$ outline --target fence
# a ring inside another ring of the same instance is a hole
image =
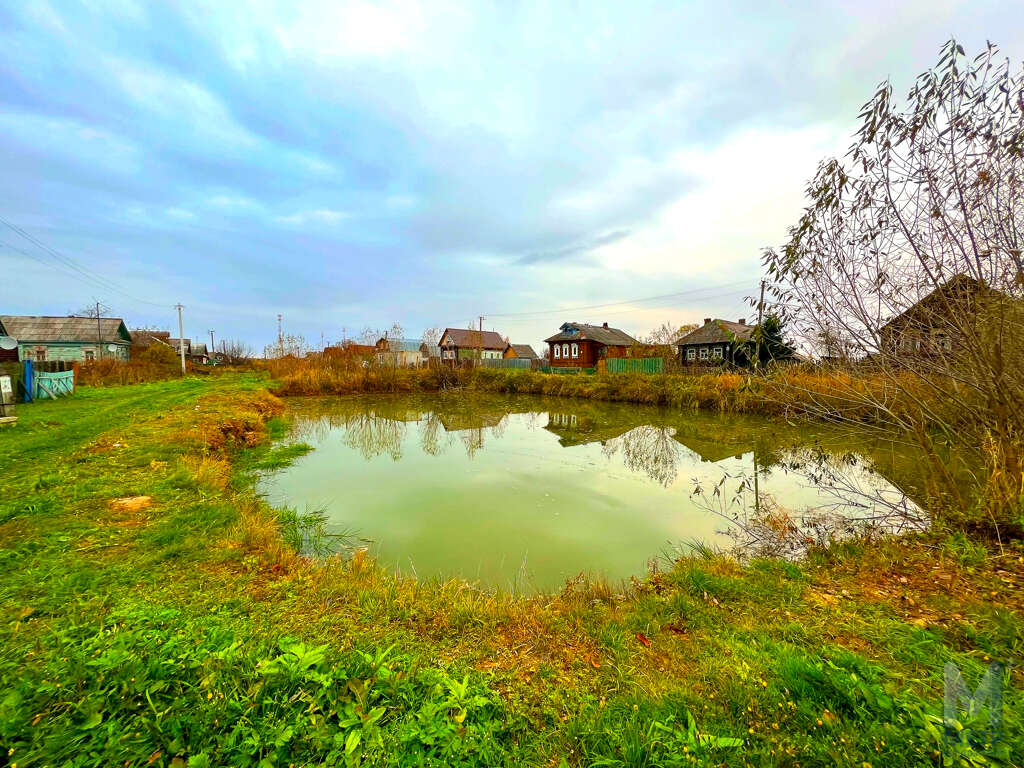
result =
[[[606,359],[606,371],[611,374],[620,373],[630,373],[659,374],[664,372],[664,359],[659,357],[653,358],[610,358]]]
[[[503,359],[484,359],[480,361],[483,368],[531,370],[533,361],[529,359],[523,358],[505,358]]]
[[[73,394],[75,386],[75,375],[73,370],[57,372],[36,371],[33,378],[34,386],[33,399],[52,399]]]

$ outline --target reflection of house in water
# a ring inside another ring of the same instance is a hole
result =
[[[557,412],[553,411],[548,413],[548,423],[544,428],[558,436],[560,445],[567,447],[595,442],[603,443],[620,436],[637,425],[624,420],[609,421],[584,412]]]
[[[742,435],[725,433],[721,430],[716,430],[714,434],[707,431],[690,428],[683,426],[676,429],[672,437],[676,441],[698,456],[702,462],[709,462],[716,463],[729,458],[741,459],[744,454],[756,451],[756,441],[749,431]]]

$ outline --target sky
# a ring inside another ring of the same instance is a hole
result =
[[[427,327],[477,324],[536,348],[565,321],[608,323],[639,337],[661,324],[753,316],[745,298],[757,293],[762,248],[781,244],[802,210],[804,188],[821,160],[848,147],[859,108],[886,77],[904,94],[918,73],[936,64],[941,45],[954,35],[973,56],[990,38],[1015,63],[1024,59],[1024,4],[1015,0],[810,2],[344,2],[179,2],[0,0],[0,314],[67,314],[99,299],[132,327],[178,328],[174,304],[182,303],[187,337],[243,340],[258,350],[276,338],[279,312],[286,333],[301,334],[314,346],[398,322],[414,339]]]

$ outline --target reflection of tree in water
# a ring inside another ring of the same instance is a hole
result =
[[[705,508],[726,520],[730,526],[723,532],[735,540],[738,551],[755,556],[799,557],[809,548],[852,537],[870,537],[922,530],[928,526],[927,516],[904,492],[875,470],[871,461],[851,452],[830,452],[820,447],[796,448],[774,454],[780,472],[800,478],[807,487],[815,489],[821,498],[820,503],[797,509],[789,508],[784,501],[759,488],[767,472],[758,465],[757,454],[753,455],[751,468],[732,474],[724,472],[721,481],[710,487],[696,485],[693,494]]]
[[[389,456],[397,462],[402,456],[402,443],[407,432],[407,425],[403,422],[377,416],[372,413],[358,414],[347,420],[343,440],[344,444],[359,451],[362,456],[368,460],[384,454]]]
[[[402,457],[402,444],[407,436],[410,422],[419,424],[419,444],[424,453],[434,456],[441,455],[457,435],[461,439],[470,458],[484,447],[488,438],[500,438],[506,433],[508,409],[492,405],[484,408],[467,401],[440,403],[434,411],[400,402],[389,403],[370,409],[365,401],[354,399],[331,403],[326,412],[321,411],[315,416],[299,415],[294,421],[292,435],[299,439],[324,441],[333,430],[343,432],[342,442],[368,460],[386,454],[396,461]]]
[[[609,459],[621,450],[624,465],[630,470],[643,472],[651,479],[665,487],[670,486],[677,476],[680,458],[680,447],[673,439],[675,431],[672,427],[644,425],[630,430],[622,435],[605,441],[602,445],[602,454]]]
[[[444,433],[442,424],[436,413],[430,412],[420,424],[420,442],[422,450],[427,454],[433,456],[440,456],[447,446],[447,437]]]
[[[507,418],[502,418],[500,421],[492,426],[471,428],[458,431],[466,450],[467,455],[470,459],[474,458],[475,454],[484,447],[488,437],[496,439],[503,437],[506,431],[508,422]]]

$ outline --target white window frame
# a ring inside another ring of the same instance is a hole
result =
[[[579,349],[577,343],[571,343],[571,357],[575,359],[579,357]]]
[[[562,354],[564,359],[569,359],[569,345],[565,342],[562,346]]]
[[[686,350],[686,357],[687,361],[692,361],[696,360],[696,356],[697,356],[695,348],[690,348]]]
[[[714,347],[711,351],[711,359],[716,360],[723,360],[723,347]]]
[[[95,361],[95,350],[84,350],[84,361]]]
[[[560,359],[560,345],[556,344],[554,346],[553,344],[554,355],[554,359]]]
[[[707,347],[701,347],[699,351],[699,356],[701,360],[707,360],[709,357],[709,351]]]

